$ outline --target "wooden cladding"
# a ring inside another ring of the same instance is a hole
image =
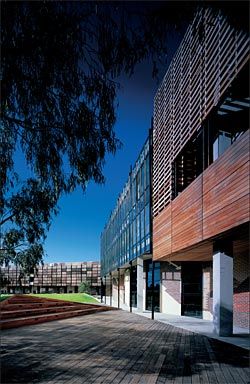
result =
[[[205,9],[197,14],[192,24],[188,29],[181,44],[174,57],[155,97],[154,105],[153,154],[153,214],[155,218],[170,202],[173,194],[172,192],[173,162],[192,136],[198,131],[213,108],[218,105],[223,95],[249,58],[249,37],[243,32],[235,29],[229,25],[227,20],[219,13],[215,14],[211,9]]]
[[[203,238],[205,239],[249,221],[249,143],[249,130],[235,143],[214,163],[204,171],[203,176]]]
[[[153,219],[153,256],[155,260],[159,259],[166,260],[185,260],[185,249],[191,247],[195,246],[205,240],[208,240],[222,233],[249,221],[249,187],[250,183],[249,174],[249,130],[248,130],[193,182],[156,217]],[[200,257],[204,256],[201,252]]]

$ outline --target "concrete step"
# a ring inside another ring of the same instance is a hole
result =
[[[1,308],[5,310],[9,310],[11,311],[21,309],[29,309],[40,308],[55,307],[64,305],[65,306],[71,306],[75,304],[71,302],[57,301],[47,301],[27,303],[17,303],[13,304],[12,300],[9,304],[2,307]]]
[[[28,325],[32,325],[46,322],[69,318],[84,315],[86,315],[102,311],[106,311],[112,309],[108,307],[103,307],[99,306],[101,307],[74,310],[72,311],[55,313],[51,314],[46,314],[34,316],[12,319],[1,320],[0,323],[0,328],[3,329],[7,329],[19,327]]]
[[[83,307],[83,305],[78,305],[66,306],[62,305],[62,306],[51,307],[47,307],[30,309],[24,309],[11,311],[9,310],[2,310],[0,314],[0,318],[1,320],[17,318],[22,317],[34,316],[39,315],[53,313],[65,312],[84,309],[89,309],[92,307],[88,305],[87,305]]]
[[[15,295],[8,298],[8,299],[1,303],[2,304],[8,302],[20,303],[35,302],[41,302],[47,299],[38,297],[31,296],[19,295]]]
[[[38,300],[40,299],[32,300],[16,300],[14,299],[10,301],[11,303],[16,304],[20,304],[35,303],[40,303],[44,301],[45,300]]]
[[[0,303],[0,314],[1,312],[0,328],[5,329],[18,327],[35,324],[78,316],[85,315],[101,311],[107,311],[116,308],[102,306],[97,304],[85,304],[53,299],[29,297],[31,296],[23,297],[20,295],[14,296]]]

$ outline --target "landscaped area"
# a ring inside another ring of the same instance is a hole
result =
[[[46,293],[44,294],[31,294],[32,296],[44,298],[48,298],[60,300],[69,301],[80,303],[98,303],[98,300],[92,296],[86,293],[68,293],[62,294],[50,293]],[[7,294],[1,294],[0,297],[0,302],[12,296],[13,295]]]
[[[12,295],[6,294],[1,294],[0,297],[0,302],[10,297]]]
[[[12,295],[9,299],[4,302],[0,303],[1,316],[0,323],[0,330],[21,327],[29,325],[36,325],[42,323],[80,316],[84,316],[102,311],[108,311],[112,309],[111,307],[100,305],[96,303],[83,303],[53,299],[45,297],[39,297],[35,295],[25,295],[21,294],[17,295]]]
[[[86,293],[69,293],[61,294],[51,293],[48,293],[44,294],[30,294],[33,296],[44,298],[48,298],[60,300],[75,302],[80,303],[98,303],[98,300],[96,299],[92,296]]]

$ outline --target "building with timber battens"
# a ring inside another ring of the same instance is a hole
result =
[[[100,267],[100,263],[88,261],[89,262],[55,263],[46,263],[42,265],[38,265],[30,274],[26,273],[19,266],[6,266],[0,268],[0,291],[4,293],[9,293],[13,294],[20,293],[78,293],[79,286],[83,282],[88,284],[90,292],[93,294],[100,294],[101,286]]]
[[[155,310],[170,314],[198,317],[214,321],[214,331],[220,335],[231,335],[234,325],[249,329],[249,111],[249,37],[244,30],[237,28],[220,12],[205,8],[197,12],[172,60],[160,86],[155,96],[152,137],[149,141],[149,153],[152,159],[148,168],[141,167],[129,176],[129,181],[118,201],[117,206],[103,232],[101,242],[101,254],[102,276],[111,276],[113,305],[135,306],[143,310],[150,309],[153,305]],[[146,215],[143,209],[147,201],[151,208],[147,235],[150,240],[149,248],[144,248]],[[123,219],[115,226],[111,226],[120,208]],[[150,196],[146,198],[145,174],[149,179]]]

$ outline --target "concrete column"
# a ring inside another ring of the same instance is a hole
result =
[[[112,288],[113,283],[112,285],[113,281],[112,274],[110,271],[110,306],[112,306],[112,290],[113,286]]]
[[[118,278],[116,277],[111,280],[113,280],[112,289],[112,303],[114,307],[118,307]]]
[[[143,311],[144,307],[144,283],[143,264],[143,259],[139,257],[138,259],[137,257],[137,306],[138,310]]]
[[[125,303],[124,303],[128,308],[130,304],[130,299],[129,301],[130,295],[130,277],[129,270],[128,268],[125,272],[124,278],[124,282],[125,298]]]
[[[233,331],[233,259],[229,256],[222,252],[218,251],[214,252],[213,259],[213,317],[214,331],[217,335],[222,336],[228,336],[232,335]]]

